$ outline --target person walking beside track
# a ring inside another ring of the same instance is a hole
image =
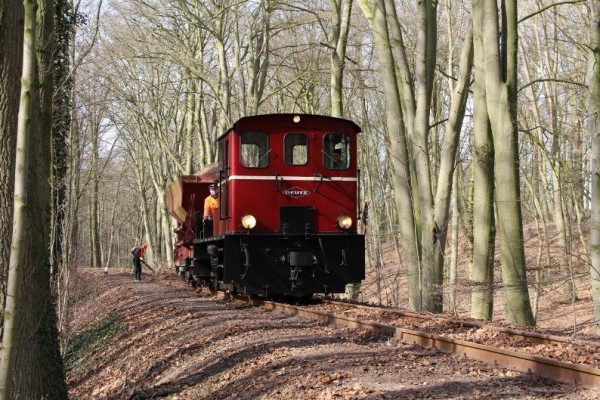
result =
[[[133,257],[132,261],[133,263],[134,281],[141,281],[141,265],[144,261],[144,257],[147,246],[147,243],[145,243],[140,246],[135,246],[131,249],[131,253]]]

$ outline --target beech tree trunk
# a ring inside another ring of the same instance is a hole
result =
[[[596,333],[600,334],[600,0],[593,0],[591,2],[592,13],[591,36],[592,42],[590,47],[592,51],[589,56],[588,82],[589,88],[589,103],[588,107],[589,121],[589,132],[592,139],[592,172],[591,176],[592,190],[592,205],[590,229],[590,242],[591,262],[590,273]]]
[[[19,0],[2,0],[0,4],[0,54],[3,54],[0,58],[0,342],[2,338],[3,313],[6,289],[10,251],[12,231],[13,210],[15,147],[17,134],[17,117],[19,106],[21,68],[23,59],[22,53],[23,30],[21,21],[23,20],[23,3]]]
[[[391,48],[386,18],[386,8],[383,0],[376,0],[372,2],[365,0],[359,0],[359,4],[371,25],[376,51],[380,65],[381,86],[386,100],[386,122],[389,138],[389,152],[395,172],[393,176],[394,201],[398,210],[399,227],[408,268],[409,307],[414,310],[421,310],[423,305],[419,256],[418,239],[416,234],[411,183],[410,163],[408,153],[408,143],[406,130],[402,122],[403,118],[403,113],[397,81],[395,64]]]
[[[403,42],[401,26],[392,0],[359,0],[359,4],[371,26],[380,67],[380,72],[386,103],[386,118],[390,141],[389,153],[395,170],[394,189],[395,203],[400,222],[400,231],[408,267],[409,307],[414,310],[441,312],[443,304],[443,271],[453,173],[459,136],[461,130],[470,79],[472,60],[472,42],[470,38],[466,42],[460,60],[460,76],[452,93],[439,167],[435,180],[430,151],[430,123],[434,73],[436,65],[437,39],[437,1],[422,1],[417,4],[418,19],[414,73],[414,79]]]
[[[519,180],[519,161],[517,121],[517,4],[515,0],[504,0],[502,20],[506,22],[501,36],[499,32],[499,18],[496,0],[478,0],[473,2],[474,10],[483,6],[483,45],[485,57],[485,76],[486,102],[494,139],[496,200],[499,221],[498,225],[501,241],[501,258],[504,289],[505,316],[508,322],[533,326],[535,322],[532,313],[528,291],[522,225],[521,202]],[[501,55],[498,37],[504,40]]]
[[[329,0],[332,11],[332,27],[329,39],[331,69],[330,74],[330,92],[331,116],[341,118],[344,116],[343,103],[343,80],[345,64],[346,47],[350,23],[352,4],[352,0]],[[360,291],[360,283],[346,285],[345,297],[351,299],[356,300]]]
[[[54,16],[54,0],[24,0],[23,70],[21,85],[21,101],[19,109],[14,195],[14,217],[7,299],[5,310],[4,332],[0,354],[0,398],[49,399],[66,399],[67,395],[64,372],[59,351],[55,309],[50,286],[49,250],[50,240],[50,180],[53,82]]]
[[[6,303],[4,309],[4,324],[2,346],[0,350],[0,399],[10,399],[13,395],[13,384],[16,379],[17,369],[16,365],[18,356],[18,339],[24,325],[23,321],[26,316],[23,309],[25,298],[22,288],[26,265],[24,261],[27,245],[27,215],[29,173],[28,169],[29,161],[28,151],[31,135],[35,91],[33,87],[36,77],[35,70],[36,22],[37,0],[25,0],[23,4],[25,12],[23,44],[23,70],[21,80],[21,93],[19,106],[16,145],[16,165],[14,181],[14,205],[12,229],[12,239],[9,263]]]
[[[352,6],[352,0],[329,0],[330,6],[332,10],[332,28],[329,45],[331,49],[330,52],[331,68],[330,85],[331,111],[331,115],[335,117],[343,117],[343,77],[345,65],[346,47],[348,36]]]
[[[494,148],[486,101],[485,82],[485,69],[483,47],[483,17],[481,8],[473,6],[474,73],[473,160],[473,183],[474,187],[473,210],[473,247],[472,262],[469,274],[469,278],[471,286],[471,318],[491,320],[493,311],[493,268],[495,237],[495,227],[493,203],[494,199]]]

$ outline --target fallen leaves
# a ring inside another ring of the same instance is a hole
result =
[[[553,396],[560,397],[566,392],[582,399],[595,397],[595,393],[543,380],[536,376],[488,366],[476,361],[420,348],[416,346],[298,317],[242,306],[234,302],[218,301],[206,294],[192,291],[181,282],[168,276],[152,276],[135,286],[131,285],[129,274],[96,275],[94,270],[87,270],[82,280],[94,294],[80,297],[72,311],[72,326],[79,330],[88,325],[100,315],[119,314],[126,328],[125,332],[113,337],[102,347],[82,355],[85,362],[98,360],[88,375],[73,371],[69,376],[69,389],[71,398],[122,399],[134,395],[140,398],[199,399],[355,399],[492,398],[515,397],[546,399]],[[570,350],[583,358],[587,354],[585,347],[575,347]],[[546,388],[556,392],[540,393],[530,388]],[[474,331],[470,335],[480,337],[485,333]]]

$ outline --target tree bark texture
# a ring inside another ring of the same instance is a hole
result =
[[[443,304],[441,287],[443,282],[443,276],[437,262],[436,246],[440,232],[434,218],[434,201],[432,187],[429,140],[431,97],[433,73],[436,63],[436,51],[437,28],[436,15],[437,11],[435,2],[429,1],[419,1],[418,6],[418,27],[416,47],[415,72],[415,114],[414,125],[408,128],[409,134],[412,138],[411,154],[414,159],[417,184],[413,186],[413,196],[418,196],[420,208],[421,268],[421,286],[424,310],[440,312]]]
[[[517,11],[516,0],[506,0],[505,5],[506,12],[504,29],[506,40],[505,52],[500,54],[498,12],[495,0],[480,0],[473,3],[473,8],[483,6],[483,24],[484,28],[483,45],[485,56],[485,75],[486,101],[494,139],[496,200],[498,212],[498,228],[501,240],[501,257],[504,292],[505,314],[508,322],[523,325],[535,325],[529,298],[528,291],[522,225],[521,203],[519,181],[519,154],[518,149],[516,81]]]
[[[99,212],[99,185],[100,173],[99,156],[100,126],[102,115],[101,113],[92,119],[94,125],[91,129],[91,138],[92,150],[90,167],[91,169],[91,186],[90,207],[90,217],[91,261],[90,266],[98,268],[102,268],[101,248]]]
[[[463,124],[471,77],[473,62],[473,47],[472,34],[466,37],[459,65],[460,74],[451,95],[448,119],[446,123],[439,168],[437,175],[437,188],[434,199],[433,208],[433,224],[434,228],[432,233],[433,251],[432,267],[434,272],[436,292],[441,292],[442,279],[444,267],[450,206],[453,188],[453,177],[456,173],[456,157],[458,149],[460,134]],[[431,303],[429,310],[434,311],[441,311],[440,298]]]
[[[252,15],[253,23],[248,25],[248,37],[253,39],[248,47],[249,55],[248,82],[246,96],[248,100],[248,115],[256,115],[263,100],[263,95],[265,88],[270,61],[271,19],[275,7],[272,2],[265,0],[261,0],[261,4]],[[254,25],[258,28],[253,30]]]
[[[69,154],[68,141],[71,122],[71,114],[72,106],[71,97],[73,85],[70,51],[72,44],[71,38],[74,37],[74,22],[66,16],[73,11],[69,0],[56,1],[56,30],[55,83],[56,81],[53,103],[52,147],[51,151],[52,157],[51,185],[52,189],[51,210],[52,229],[51,234],[51,273],[54,279],[60,271],[63,266],[61,262],[63,250],[63,239],[65,231],[67,180]]]
[[[433,181],[430,147],[430,125],[434,70],[436,65],[437,37],[437,1],[422,1],[417,4],[417,32],[414,77],[409,64],[402,38],[402,31],[393,0],[368,1],[360,0],[359,4],[371,25],[379,63],[387,109],[387,127],[391,136],[390,156],[396,172],[396,179],[394,187],[396,208],[401,222],[401,234],[408,260],[408,273],[409,307],[414,310],[442,311],[443,301],[443,269],[452,182],[458,141],[464,115],[472,64],[472,44],[469,38],[461,56],[459,80],[452,94],[442,152],[437,182]]]
[[[49,240],[50,236],[50,177],[53,80],[54,34],[54,0],[24,0],[25,10],[22,93],[19,114],[15,184],[15,204],[12,245],[10,258],[9,291],[6,310],[5,333],[3,338],[0,386],[4,398],[43,399],[66,399],[67,395],[64,372],[59,348],[54,301],[50,286]]]
[[[592,7],[591,44],[590,48],[588,76],[589,92],[589,103],[588,107],[589,119],[589,132],[592,139],[592,204],[590,230],[590,244],[591,260],[590,275],[596,332],[600,335],[600,0],[593,0],[591,3]]]
[[[346,48],[350,23],[352,4],[352,0],[329,0],[330,6],[332,10],[332,28],[329,45],[331,49],[330,57],[331,65],[330,87],[331,105],[331,115],[335,117],[342,117],[344,113],[343,110],[343,77],[345,65]]]
[[[359,4],[370,23],[373,31],[373,37],[380,66],[380,74],[387,108],[386,121],[389,138],[389,153],[395,172],[393,178],[394,200],[398,213],[400,232],[404,245],[405,255],[408,264],[407,268],[409,299],[409,307],[414,310],[422,310],[424,302],[421,284],[421,276],[417,235],[413,211],[413,204],[407,134],[405,128],[402,123],[403,115],[396,77],[396,70],[392,52],[389,45],[390,41],[386,19],[386,8],[383,0],[376,0],[372,6],[367,0],[359,0]]]
[[[474,81],[473,152],[474,156],[473,165],[474,196],[473,201],[473,252],[469,278],[471,286],[471,318],[491,320],[493,311],[493,267],[495,240],[495,226],[493,205],[494,197],[494,152],[493,139],[487,109],[485,87],[485,71],[483,47],[483,30],[482,11],[480,7],[473,7],[474,75]]]
[[[23,284],[26,266],[25,262],[27,242],[31,239],[27,231],[27,215],[29,172],[29,143],[31,139],[31,121],[34,115],[35,94],[34,83],[36,79],[35,68],[36,61],[35,57],[36,17],[37,4],[35,0],[26,0],[23,4],[25,13],[23,43],[23,68],[21,80],[21,91],[18,117],[16,143],[16,170],[14,178],[14,200],[13,221],[11,225],[12,236],[7,285],[7,296],[4,311],[4,324],[2,346],[0,350],[0,399],[11,399],[19,388],[13,384],[17,378],[17,364],[19,353],[19,337],[25,325],[24,320],[26,316],[23,305],[25,298],[23,291]]]
[[[346,51],[352,6],[352,0],[329,0],[332,13],[331,30],[329,39],[330,55],[330,92],[331,116],[341,118],[344,116],[343,100],[343,79],[344,75]],[[360,288],[360,282],[346,285],[345,297],[356,301]]]
[[[23,17],[23,2],[19,0],[3,0],[0,4],[0,54],[3,54],[0,58],[0,342],[2,338],[2,318],[6,293],[6,286],[10,252],[12,231],[15,158],[15,149],[17,133],[17,118],[19,107],[21,69],[23,60],[23,29],[22,25]]]

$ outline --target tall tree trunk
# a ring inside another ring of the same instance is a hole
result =
[[[394,173],[392,183],[396,207],[398,212],[400,232],[404,246],[404,252],[408,265],[408,275],[409,307],[414,310],[422,310],[425,300],[422,296],[421,279],[418,242],[413,207],[410,165],[408,153],[408,143],[406,131],[402,122],[403,115],[396,77],[396,67],[391,50],[386,17],[386,8],[383,0],[374,0],[372,7],[367,0],[359,0],[359,4],[370,23],[373,31],[373,38],[380,66],[380,73],[386,106],[386,124],[389,141],[389,151],[394,169]]]
[[[449,114],[445,129],[439,169],[437,176],[437,186],[433,206],[433,233],[431,231],[433,248],[432,258],[435,281],[433,283],[437,289],[436,291],[441,295],[441,289],[445,256],[450,205],[453,183],[453,176],[456,172],[456,156],[465,113],[471,77],[473,62],[473,42],[471,33],[466,37],[459,64],[459,77],[451,94]],[[433,299],[430,305],[429,311],[441,311],[441,299]]]
[[[219,82],[219,102],[217,126],[219,135],[228,128],[230,121],[230,90],[229,71],[226,51],[225,36],[226,25],[227,21],[226,17],[228,14],[223,7],[220,9],[215,22],[215,29],[219,36],[216,39],[216,46],[218,58]]]
[[[110,228],[109,239],[107,246],[107,254],[103,261],[103,264],[106,272],[110,266],[112,261],[112,256],[115,240],[114,242],[115,228],[111,229]],[[116,213],[118,204],[114,203],[112,206],[109,223],[108,227],[115,227],[116,221]],[[123,175],[125,168],[122,168],[120,172],[118,177],[118,181],[116,189],[116,193],[120,193],[123,179]],[[123,164],[124,167],[126,164]]]
[[[505,314],[508,322],[531,326],[535,324],[529,298],[527,280],[523,238],[519,180],[519,161],[517,121],[517,73],[516,69],[517,59],[517,5],[515,0],[505,0],[502,18],[506,23],[500,36],[496,0],[478,0],[473,3],[474,9],[483,5],[483,45],[485,56],[485,73],[486,101],[494,139],[496,199],[499,220],[498,224],[501,241],[501,257],[504,288]],[[500,54],[499,36],[506,40]]]
[[[52,67],[54,54],[54,2],[50,0],[24,0],[25,11],[22,92],[19,116],[15,181],[15,205],[13,230],[5,321],[5,328],[0,355],[0,397],[63,399],[67,398],[65,379],[58,344],[58,333],[56,327],[56,315],[49,281],[50,191],[49,183],[51,158],[52,97],[54,84]],[[35,49],[44,49],[37,53]]]
[[[263,95],[265,88],[268,71],[270,63],[270,41],[272,33],[271,30],[271,16],[276,3],[265,0],[261,0],[260,4],[256,9],[252,16],[252,23],[248,24],[248,28],[247,37],[251,40],[248,46],[249,63],[248,64],[248,83],[245,96],[248,100],[248,105],[247,109],[250,115],[256,115],[263,100]],[[260,33],[256,27],[260,28]]]
[[[23,321],[26,316],[23,307],[25,300],[25,295],[22,289],[26,265],[24,261],[27,248],[27,215],[29,172],[29,144],[32,134],[32,119],[34,115],[35,90],[33,87],[36,79],[35,70],[35,39],[37,0],[25,0],[23,3],[25,12],[23,46],[23,65],[16,145],[16,166],[14,182],[14,205],[12,229],[12,240],[9,264],[7,287],[7,296],[4,311],[4,324],[2,345],[0,353],[0,399],[9,399],[13,397],[13,384],[16,379],[17,371],[18,343],[19,333],[25,325]]]
[[[600,335],[600,0],[593,0],[591,3],[592,13],[591,36],[592,42],[590,46],[591,50],[589,57],[588,82],[589,88],[589,103],[588,107],[589,121],[589,130],[592,141],[592,172],[591,176],[592,192],[592,205],[590,229],[590,242],[591,264],[590,271],[594,316],[596,331]]]
[[[196,104],[195,81],[189,75],[189,71],[186,71],[185,80],[185,85],[187,89],[186,98],[186,107],[185,112],[186,118],[185,139],[183,145],[185,161],[183,174],[192,175],[194,171],[193,157],[194,151],[194,132],[197,126],[196,108]]]
[[[495,237],[493,200],[494,202],[494,148],[486,101],[483,43],[483,17],[481,8],[473,6],[473,15],[474,66],[475,72],[474,80],[473,153],[473,180],[475,196],[473,200],[473,247],[472,262],[469,275],[471,287],[471,318],[491,320],[493,311],[493,268]]]
[[[457,298],[456,294],[457,290],[456,286],[458,277],[458,263],[459,219],[458,194],[458,178],[459,174],[455,172],[453,179],[452,201],[451,202],[452,206],[451,227],[452,225],[451,238],[451,256],[447,275],[448,277],[447,281],[448,285],[448,307],[447,311],[450,313],[456,313],[456,308]]]
[[[100,235],[99,220],[99,174],[98,161],[99,153],[98,145],[99,137],[98,139],[99,131],[94,130],[94,137],[92,140],[93,144],[92,153],[92,178],[90,198],[90,223],[91,245],[90,254],[92,258],[92,262],[90,266],[98,268],[102,267]]]
[[[52,159],[51,182],[52,191],[51,202],[51,218],[52,224],[51,239],[51,273],[54,280],[62,266],[61,262],[66,206],[66,182],[68,163],[68,154],[69,150],[67,141],[69,134],[71,110],[71,95],[73,83],[70,68],[70,55],[71,39],[73,30],[71,18],[67,18],[72,11],[70,0],[57,0],[56,5],[56,44],[57,48],[55,66],[56,93],[53,100],[54,114],[52,132]]]
[[[343,117],[343,77],[345,65],[346,48],[350,23],[352,4],[352,0],[329,0],[330,6],[332,10],[332,30],[330,36],[330,61],[331,65],[330,86],[331,110],[331,115],[335,117]]]
[[[420,208],[421,285],[423,308],[429,311],[440,311],[443,303],[441,290],[442,280],[441,271],[438,267],[436,249],[435,249],[440,232],[434,218],[434,201],[431,182],[431,174],[429,136],[429,120],[430,114],[433,73],[436,63],[436,41],[437,27],[435,2],[425,0],[418,2],[418,27],[416,47],[415,72],[415,97],[416,105],[414,125],[408,128],[409,135],[412,131],[412,146],[411,150],[415,165],[414,171],[417,179],[417,185],[413,185],[413,196],[418,196]]]
[[[331,72],[330,70],[330,94],[331,116],[341,118],[344,116],[343,107],[343,79],[345,64],[346,47],[350,22],[352,4],[352,0],[329,0],[332,11],[332,28],[329,39]],[[356,300],[360,289],[360,283],[353,283],[346,286],[345,294],[346,298]]]
[[[400,220],[402,239],[408,263],[409,307],[416,310],[441,311],[443,303],[443,270],[451,191],[457,145],[463,119],[472,62],[472,47],[470,38],[461,56],[459,81],[453,91],[437,179],[433,180],[430,147],[430,125],[434,70],[436,65],[437,31],[437,1],[417,2],[418,26],[414,72],[414,82],[403,42],[401,29],[393,0],[359,0],[359,4],[371,26],[378,58],[381,68],[382,84],[386,101],[387,129],[392,135],[390,154],[396,174],[394,190],[396,206]]]
[[[3,57],[0,57],[0,342],[2,338],[3,312],[5,299],[9,260],[12,232],[13,210],[15,147],[17,134],[17,118],[19,107],[19,99],[23,44],[23,30],[22,26],[23,14],[23,3],[19,0],[3,0],[0,4],[0,53]]]

